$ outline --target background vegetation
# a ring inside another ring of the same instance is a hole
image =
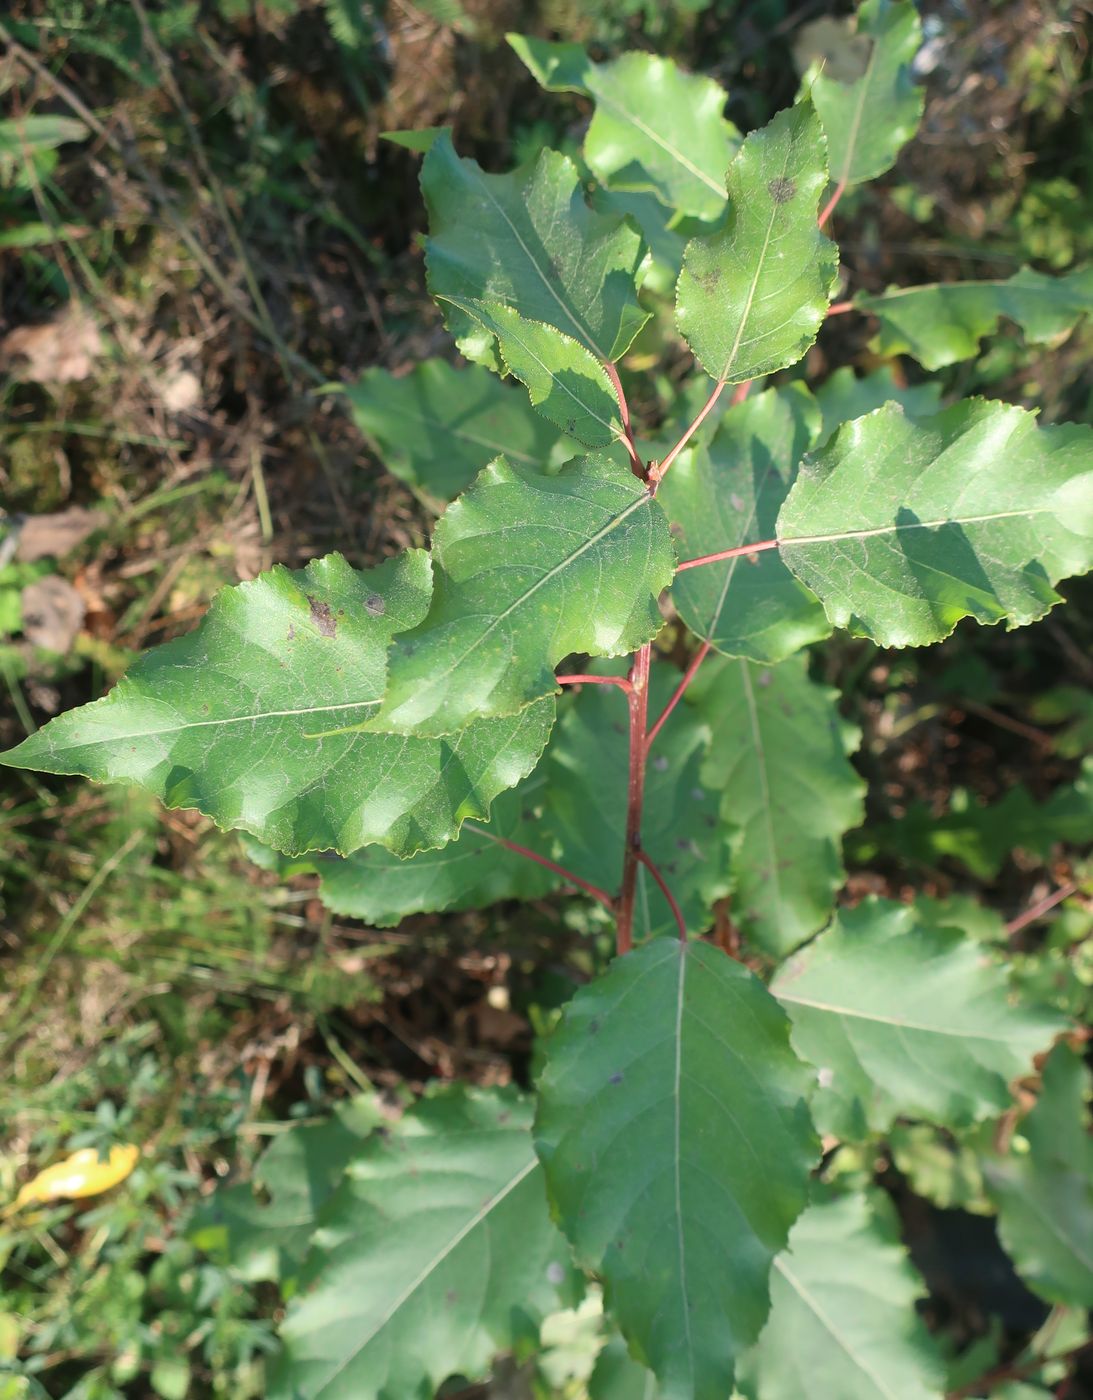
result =
[[[0,673],[0,748],[59,711],[103,693],[141,648],[189,629],[220,585],[338,548],[358,567],[424,539],[427,513],[362,440],[336,387],[375,363],[396,371],[449,346],[423,286],[416,156],[381,139],[384,130],[453,123],[461,150],[500,170],[549,143],[577,149],[573,100],[543,94],[502,39],[507,29],[581,40],[606,57],[629,47],[659,49],[728,86],[731,118],[746,131],[792,100],[811,22],[848,9],[829,0],[589,0],[389,0],[186,0],[15,0],[0,24]],[[242,1175],[292,1124],[392,1111],[430,1078],[527,1082],[537,1033],[587,969],[589,931],[546,899],[528,912],[419,917],[382,932],[326,912],[308,875],[282,884],[196,813],[164,812],[138,794],[5,771],[0,797],[0,1208],[36,1170],[74,1147],[141,1143],[141,1165],[113,1195],[0,1217],[0,1397],[260,1396],[280,1298],[259,1231],[209,1206],[217,1183]],[[1070,792],[1093,739],[1093,618],[1089,580],[1066,586],[1073,605],[1025,634],[967,627],[930,653],[885,653],[860,641],[829,648],[826,663],[866,741],[857,757],[875,800],[867,828],[850,839],[848,896],[976,893],[998,915],[983,937],[1009,940],[1037,993],[1088,1024],[1093,968],[1093,869],[1076,843]],[[1088,3],[926,0],[925,127],[889,177],[844,199],[839,216],[843,259],[855,289],[1072,267],[1093,253],[1093,106]],[[882,1160],[853,1164],[888,1189],[930,1293],[923,1312],[954,1358],[954,1395],[992,1371],[1016,1385],[1026,1356],[1067,1355],[1048,1378],[1071,1400],[1093,1393],[1093,1365],[1067,1342],[1072,1321],[1028,1294],[1003,1260],[966,1152],[942,1134],[897,1129]],[[1091,420],[1093,332],[1082,326],[1061,349],[1028,347],[1014,327],[993,338],[982,356],[946,371],[952,393],[989,392],[1063,419]],[[563,1317],[536,1359],[497,1377],[494,1389],[580,1395],[596,1347],[594,1319]],[[875,365],[867,317],[842,316],[827,326],[809,364]],[[268,1200],[281,1201],[276,1150],[261,1168]]]

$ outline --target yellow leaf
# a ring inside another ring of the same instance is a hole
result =
[[[105,1161],[95,1148],[80,1149],[65,1159],[43,1170],[23,1186],[14,1201],[2,1214],[5,1218],[28,1204],[50,1202],[58,1199],[91,1197],[105,1192],[125,1179],[133,1170],[141,1153],[138,1145],[114,1145]]]

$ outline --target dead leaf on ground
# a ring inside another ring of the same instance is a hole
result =
[[[17,327],[0,340],[0,368],[10,371],[26,382],[58,384],[76,382],[89,377],[102,350],[102,338],[98,328],[83,308],[72,305],[48,323]]]
[[[15,558],[24,562],[32,562],[45,557],[62,558],[92,533],[106,524],[107,518],[103,513],[79,507],[73,507],[61,512],[27,517],[22,521]]]
[[[67,654],[81,628],[85,613],[85,605],[79,593],[67,580],[54,575],[36,581],[26,586],[22,592],[23,632],[27,640],[35,646],[60,654]]]

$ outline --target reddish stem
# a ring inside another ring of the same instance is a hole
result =
[[[851,300],[844,301],[831,304],[828,309],[827,314],[829,316],[844,314],[855,309],[855,303]]]
[[[846,181],[845,177],[838,181],[830,199],[821,212],[818,219],[818,226],[821,230],[833,213],[846,189]]]
[[[711,649],[710,640],[705,640],[692,658],[672,696],[646,737],[646,750],[647,754],[660,730],[688,688],[704,659]]]
[[[685,942],[687,938],[687,931],[681,910],[658,868],[649,856],[644,851],[640,850],[636,853],[638,861],[647,868],[667,901],[677,924],[680,939]]]
[[[1041,917],[1051,909],[1077,892],[1078,886],[1073,881],[1067,883],[1032,906],[1022,914],[1006,924],[1006,934],[1011,937]]]
[[[469,829],[517,854],[523,856],[552,871],[574,886],[582,889],[601,903],[612,913],[615,909],[615,901],[605,891],[583,879],[564,867],[520,844],[499,836],[474,823],[469,822],[465,824]]]
[[[677,573],[695,567],[732,558],[755,554],[772,549],[777,548],[779,543],[778,539],[771,539],[750,544],[739,546],[707,555],[684,561],[677,566]]]
[[[641,855],[641,824],[646,764],[645,748],[648,702],[648,681],[651,659],[651,646],[647,642],[636,654],[630,671],[629,718],[629,765],[626,832],[621,888],[618,904],[616,942],[617,953],[623,955],[633,947],[633,920],[637,870]]]
[[[557,675],[555,678],[559,684],[575,686],[585,684],[614,685],[629,693],[631,689],[630,681],[622,677],[580,673]]]
[[[623,440],[631,460],[631,469],[636,476],[643,481],[647,480],[647,474],[635,444],[628,405],[619,374],[614,363],[606,362],[604,367],[615,391],[619,403],[620,415],[624,433]]]

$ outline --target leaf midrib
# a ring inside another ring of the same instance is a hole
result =
[[[723,184],[719,183],[688,159],[684,153],[643,122],[638,116],[619,104],[604,91],[589,87],[598,103],[608,108],[614,115],[632,123],[640,132],[661,148],[693,175],[721,197],[723,201],[727,200],[727,192]]]
[[[533,1153],[526,1165],[488,1198],[479,1209],[424,1266],[415,1278],[390,1305],[372,1329],[323,1382],[322,1390],[317,1393],[317,1400],[375,1338],[414,1294],[444,1262],[472,1231],[477,1228],[500,1203],[540,1164]]]
[[[867,1363],[858,1357],[850,1344],[810,1292],[796,1277],[784,1262],[782,1256],[776,1256],[773,1265],[847,1356],[855,1367],[871,1381],[885,1400],[900,1400],[899,1396],[889,1389],[883,1378],[877,1375]]]

